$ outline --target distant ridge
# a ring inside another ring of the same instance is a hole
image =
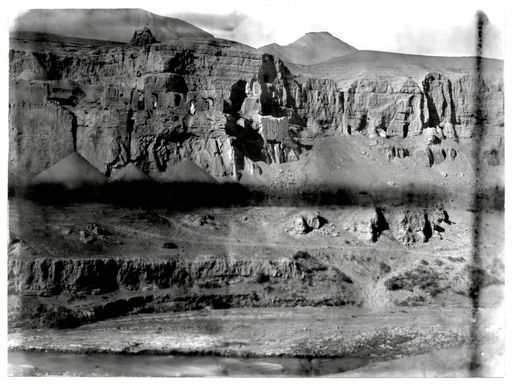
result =
[[[25,40],[43,44],[48,42],[64,44],[83,45],[100,46],[111,45],[122,46],[123,42],[113,41],[81,38],[77,37],[67,36],[56,34],[44,32],[16,31],[12,31],[9,37],[12,39]]]
[[[87,39],[105,40],[128,43],[132,37],[135,30],[145,26],[149,27],[158,41],[163,42],[184,38],[198,38],[209,39],[214,37],[205,31],[191,24],[179,19],[157,15],[141,9],[33,9],[18,17],[15,21],[11,32],[22,31],[54,34]]]
[[[168,169],[161,175],[160,179],[164,182],[193,183],[218,183],[208,172],[203,169],[193,161],[188,159],[184,159],[172,167]]]
[[[391,83],[395,82],[398,87],[409,77],[420,84],[428,72],[435,72],[459,77],[476,71],[475,57],[453,57],[421,55],[375,51],[361,50],[350,54],[329,59],[321,63],[307,66],[289,65],[290,70],[295,73],[324,78],[329,78],[337,81],[339,86],[349,86],[359,77],[372,78],[387,78]],[[498,59],[481,58],[485,64],[482,74],[487,79],[493,78],[498,79],[503,76],[503,61]]]
[[[352,53],[357,52],[357,49],[334,36],[328,32],[309,32],[291,44],[284,46],[276,44],[272,44],[264,46],[258,49],[261,53],[268,53],[278,57],[285,61],[300,64],[308,65],[322,62],[334,57],[343,56]]]
[[[31,184],[34,185],[42,185],[55,184],[70,189],[80,188],[84,186],[101,185],[105,183],[107,179],[103,174],[77,152],[74,152],[47,169],[41,172],[33,178]]]

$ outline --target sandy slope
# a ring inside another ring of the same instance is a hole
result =
[[[129,163],[109,179],[110,182],[148,182],[154,180],[148,176],[143,172],[133,163]]]
[[[54,184],[63,186],[70,189],[81,187],[85,185],[100,185],[105,183],[107,178],[91,164],[78,153],[74,152],[34,177],[31,184],[35,185]]]
[[[208,172],[203,169],[193,161],[188,159],[184,159],[172,167],[167,169],[164,173],[159,176],[159,179],[165,182],[196,183],[216,183],[216,181]]]

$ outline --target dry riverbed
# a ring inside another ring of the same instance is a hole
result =
[[[319,374],[335,374],[346,371],[345,375],[380,375],[388,371],[396,373],[396,361],[412,358],[411,367],[415,367],[415,356],[425,354],[434,362],[447,351],[455,349],[463,352],[457,354],[458,363],[450,367],[452,374],[459,376],[468,376],[471,343],[470,330],[476,321],[488,344],[498,337],[499,329],[489,324],[490,309],[481,309],[476,320],[471,318],[471,309],[464,307],[409,308],[376,313],[359,308],[304,307],[300,308],[250,308],[190,311],[185,312],[129,316],[82,326],[74,329],[60,330],[12,330],[9,336],[9,348],[12,354],[21,351],[90,354],[101,353],[129,355],[186,355],[193,359],[199,356],[213,356],[237,358],[290,358],[315,359],[336,358],[340,360],[352,359],[350,364],[339,365],[339,370],[328,369],[320,370]],[[495,347],[494,354],[499,354]]]

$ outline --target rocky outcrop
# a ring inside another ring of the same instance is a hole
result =
[[[358,220],[353,222],[348,222],[345,227],[345,230],[353,232],[363,240],[376,242],[385,230],[396,240],[406,245],[419,242],[427,242],[434,234],[444,232],[443,224],[451,224],[449,216],[442,204],[438,204],[428,209],[408,208],[361,208],[361,214]]]
[[[412,209],[408,210],[398,210],[390,212],[387,216],[387,221],[391,231],[396,239],[401,242],[407,244],[418,242],[426,242],[432,235],[432,229],[426,212],[422,210],[417,210]]]
[[[189,287],[215,278],[220,284],[241,278],[253,278],[258,274],[263,273],[271,279],[287,281],[296,280],[300,282],[311,267],[323,263],[301,251],[301,257],[282,258],[277,260],[251,260],[217,256],[206,256],[193,260],[185,258],[175,258],[157,261],[143,259],[103,258],[82,259],[36,258],[9,258],[9,292],[13,294],[32,294],[43,296],[70,293],[96,294],[110,292],[120,289],[132,290],[165,289],[171,287]],[[319,282],[330,279],[340,271],[328,271],[325,277],[320,275],[315,277]],[[344,280],[350,279],[344,276]]]
[[[156,39],[153,35],[151,31],[148,27],[143,27],[143,28],[136,30],[131,40],[130,41],[130,45],[133,46],[137,46],[141,47],[152,44],[157,43]]]
[[[479,107],[483,116],[483,128],[491,135],[504,135],[499,128],[503,123],[503,93],[499,83],[480,79],[480,86],[476,86],[477,79],[471,74],[463,75],[453,80],[438,73],[428,73],[419,85],[411,79],[405,80],[399,87],[389,81],[380,79],[363,79],[355,81],[346,92],[343,119],[343,124],[340,128],[341,132],[347,134],[371,134],[382,128],[390,136],[404,137],[423,134],[423,130],[431,127],[439,129],[442,138],[471,138],[478,123],[476,119],[477,112],[476,97],[477,93],[485,103]]]
[[[175,258],[163,260],[120,258],[67,259],[51,258],[9,258],[9,293],[31,303],[21,307],[21,313],[12,314],[11,321],[27,321],[37,327],[71,327],[129,313],[146,312],[181,311],[208,307],[218,308],[243,307],[344,305],[357,303],[360,299],[358,291],[351,278],[340,270],[304,252],[298,252],[294,256],[273,260],[243,259],[234,257],[206,256],[192,260],[188,258]],[[40,297],[57,296],[64,306],[60,308],[44,308],[49,302],[44,300],[38,305],[34,305]],[[61,322],[55,323],[55,310],[63,315],[70,312]],[[100,303],[93,303],[94,295],[104,295]]]

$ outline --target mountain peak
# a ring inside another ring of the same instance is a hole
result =
[[[281,46],[276,44],[270,44],[260,48],[260,52],[268,53],[281,58],[286,61],[298,64],[303,64],[307,65],[319,63],[334,57],[344,56],[357,51],[357,49],[341,40],[327,31],[320,31],[318,32],[307,32],[302,37],[290,44],[285,46]]]

